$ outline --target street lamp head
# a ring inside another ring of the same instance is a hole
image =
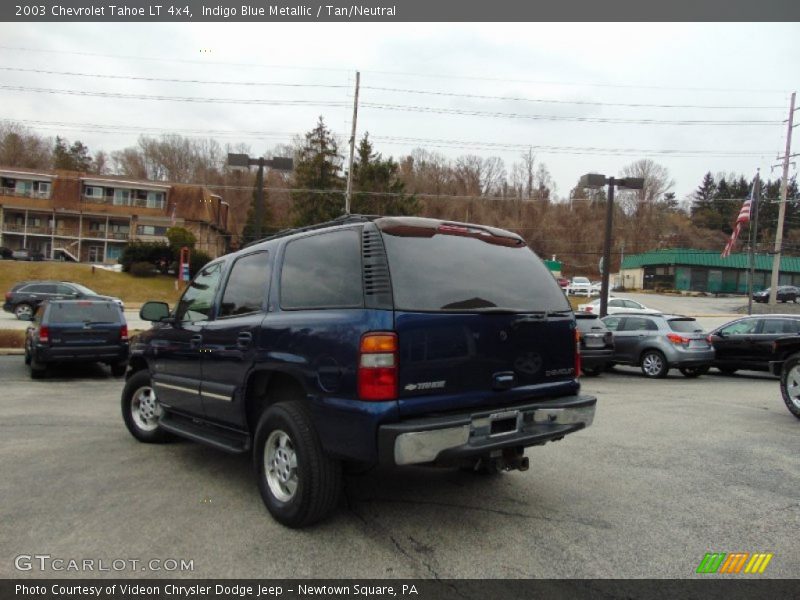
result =
[[[293,170],[293,159],[285,157],[274,157],[266,163],[274,170],[287,171]]]
[[[631,189],[643,189],[644,185],[644,179],[640,178],[626,177],[628,178],[619,179],[615,180],[617,187]]]
[[[579,186],[585,188],[596,188],[603,187],[608,182],[605,175],[591,173],[581,176],[579,182]]]
[[[247,154],[235,153],[228,153],[228,157],[227,162],[228,166],[237,169],[248,169],[250,165],[250,159]]]

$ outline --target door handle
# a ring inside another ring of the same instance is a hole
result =
[[[250,332],[240,332],[237,337],[237,347],[244,349],[250,346],[252,342],[253,337]]]
[[[200,346],[202,342],[202,335],[198,334],[194,335],[190,338],[190,348],[196,348]]]

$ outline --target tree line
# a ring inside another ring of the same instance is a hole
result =
[[[452,158],[422,147],[396,159],[377,151],[368,132],[358,140],[353,166],[352,213],[390,215],[414,215],[495,225],[518,232],[541,257],[561,259],[567,274],[597,274],[602,247],[607,198],[605,190],[574,187],[560,195],[546,165],[529,149],[508,167],[501,157],[466,154]],[[45,138],[14,122],[0,122],[0,165],[11,167],[56,168],[145,179],[205,185],[217,190],[229,203],[244,244],[252,239],[255,215],[253,208],[255,172],[232,169],[226,163],[228,151],[255,155],[246,144],[221,146],[216,140],[189,138],[177,135],[140,136],[136,145],[110,152],[96,151],[93,156],[82,142]],[[644,189],[616,192],[612,269],[617,269],[622,255],[672,247],[721,250],[729,236],[743,202],[752,188],[752,179],[736,173],[707,173],[692,194],[679,200],[673,191],[674,183],[666,167],[646,158],[625,166],[619,175],[644,178]],[[267,233],[291,226],[302,226],[343,215],[346,173],[345,149],[320,116],[312,129],[288,145],[273,147],[265,156],[292,156],[296,163],[293,173],[268,171],[265,178],[266,206],[261,231]],[[779,180],[769,178],[762,182],[757,251],[769,252],[777,224]],[[795,178],[790,181],[783,251],[800,255],[800,196]],[[744,239],[736,249],[743,250]]]

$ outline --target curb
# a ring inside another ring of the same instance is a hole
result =
[[[20,348],[0,348],[0,356],[13,355],[20,355],[18,356],[24,355],[24,349]]]

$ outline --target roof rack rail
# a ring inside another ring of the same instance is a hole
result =
[[[264,238],[250,242],[244,245],[243,248],[247,248],[260,243],[288,236],[293,234],[320,229],[333,226],[352,223],[367,222],[379,218],[381,215],[371,215],[350,214],[343,215],[332,220],[308,226],[284,229]]]

